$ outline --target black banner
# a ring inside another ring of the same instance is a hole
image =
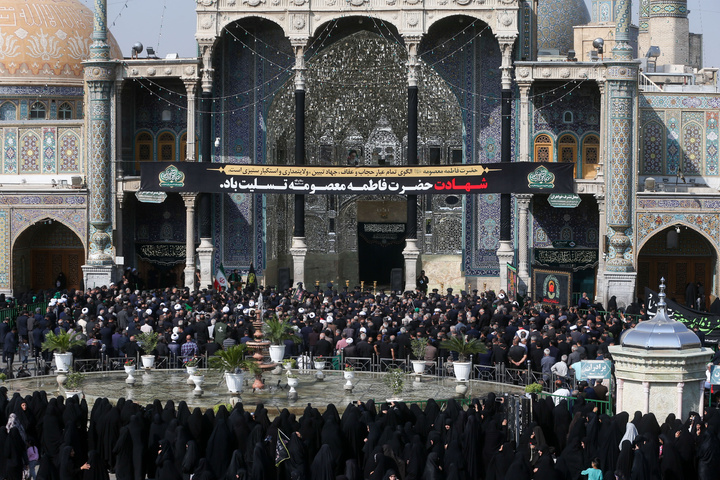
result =
[[[434,193],[454,194],[511,193],[573,193],[573,164],[520,162],[479,165],[429,166],[394,166],[390,167],[370,166],[348,167],[247,165],[189,162],[170,163],[153,162],[141,164],[141,191],[230,193],[323,194],[411,194]]]
[[[534,251],[534,264],[551,268],[571,269],[577,271],[595,267],[598,262],[598,249],[544,249],[536,248]]]
[[[666,309],[669,317],[684,324],[690,329],[693,329],[696,325],[699,330],[705,334],[705,339],[706,343],[718,344],[720,340],[720,315],[690,309],[666,298]],[[653,317],[656,313],[658,296],[656,292],[646,287],[645,288],[645,294],[647,310],[648,314]]]
[[[136,243],[136,254],[143,260],[153,263],[166,266],[172,266],[186,261],[186,244],[144,244]]]
[[[541,303],[559,306],[568,306],[570,301],[572,282],[572,274],[568,272],[549,270],[533,269],[533,290],[536,300]]]

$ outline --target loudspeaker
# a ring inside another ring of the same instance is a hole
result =
[[[289,289],[291,285],[290,280],[290,270],[288,267],[278,268],[278,291],[283,292]]]
[[[391,290],[398,292],[403,292],[403,268],[393,268],[391,271]]]

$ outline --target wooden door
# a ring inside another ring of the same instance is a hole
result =
[[[66,289],[77,289],[82,287],[82,273],[81,266],[84,262],[84,251],[81,249],[33,249],[31,253],[31,288],[35,290],[55,288],[55,282],[57,277],[60,272],[64,273],[67,280]]]
[[[705,308],[709,307],[707,303],[711,294],[712,286],[713,260],[707,257],[679,257],[649,256],[641,255],[638,264],[638,279],[637,294],[644,297],[644,289],[647,285],[651,290],[658,291],[661,277],[665,279],[667,298],[675,301],[681,305],[685,305],[685,290],[688,282],[702,282],[705,288],[706,303]]]

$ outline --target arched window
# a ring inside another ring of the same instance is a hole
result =
[[[57,115],[59,120],[71,120],[73,117],[73,109],[69,102],[64,102],[59,106]]]
[[[135,168],[138,173],[140,169],[140,162],[152,161],[154,156],[153,149],[153,138],[148,132],[141,132],[136,136],[135,149]]]
[[[41,102],[36,102],[31,105],[30,111],[30,119],[37,120],[41,120],[46,118],[47,109],[45,105]]]
[[[158,138],[158,161],[176,161],[175,152],[175,135],[169,132],[163,132]]]
[[[566,123],[573,123],[574,117],[572,112],[571,111],[567,111],[563,113],[563,122]]]
[[[588,135],[583,142],[582,165],[582,177],[586,179],[595,179],[597,166],[599,165],[599,137],[595,135]]]
[[[553,153],[553,147],[552,140],[549,135],[543,134],[536,137],[535,141],[534,156],[536,162],[551,162],[554,160]]]
[[[575,138],[571,135],[563,135],[559,141],[559,162],[576,164],[577,156],[577,142]],[[576,168],[574,168],[573,173],[573,177],[577,176],[576,175]]]
[[[17,120],[16,113],[16,105],[13,103],[8,101],[3,103],[0,107],[0,121],[13,121]]]

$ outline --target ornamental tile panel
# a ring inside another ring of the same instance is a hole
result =
[[[703,129],[698,123],[692,122],[683,126],[683,173],[687,175],[701,175],[703,172]]]
[[[705,175],[717,175],[720,173],[718,164],[719,154],[719,149],[718,112],[706,112],[706,138],[705,161]]]
[[[17,128],[4,128],[4,141],[3,154],[4,158],[3,165],[3,172],[6,174],[12,174],[17,173],[17,154],[18,150],[17,133]]]
[[[42,129],[43,138],[42,151],[42,173],[51,174],[56,172],[56,137],[57,129],[53,127],[46,127]]]
[[[8,289],[11,287],[10,282],[11,260],[12,256],[10,250],[11,246],[10,237],[10,227],[9,214],[7,210],[0,210],[0,289]]]
[[[61,129],[59,133],[58,142],[58,156],[59,160],[58,165],[58,171],[61,173],[80,173],[81,157],[81,140],[79,136],[75,131],[68,129]]]
[[[652,122],[645,125],[643,129],[642,146],[643,174],[662,174],[663,170],[664,132],[664,128],[659,122]]]
[[[42,143],[38,134],[35,131],[31,130],[23,132],[20,142],[20,173],[40,173],[41,169],[41,151]]]
[[[712,239],[713,244],[717,246],[720,233],[720,214],[682,213],[652,213],[640,212],[637,216],[637,228],[636,228],[638,244],[642,244],[643,240],[653,235],[658,231],[665,229],[669,225],[676,223],[684,224],[706,233],[708,237]]]

